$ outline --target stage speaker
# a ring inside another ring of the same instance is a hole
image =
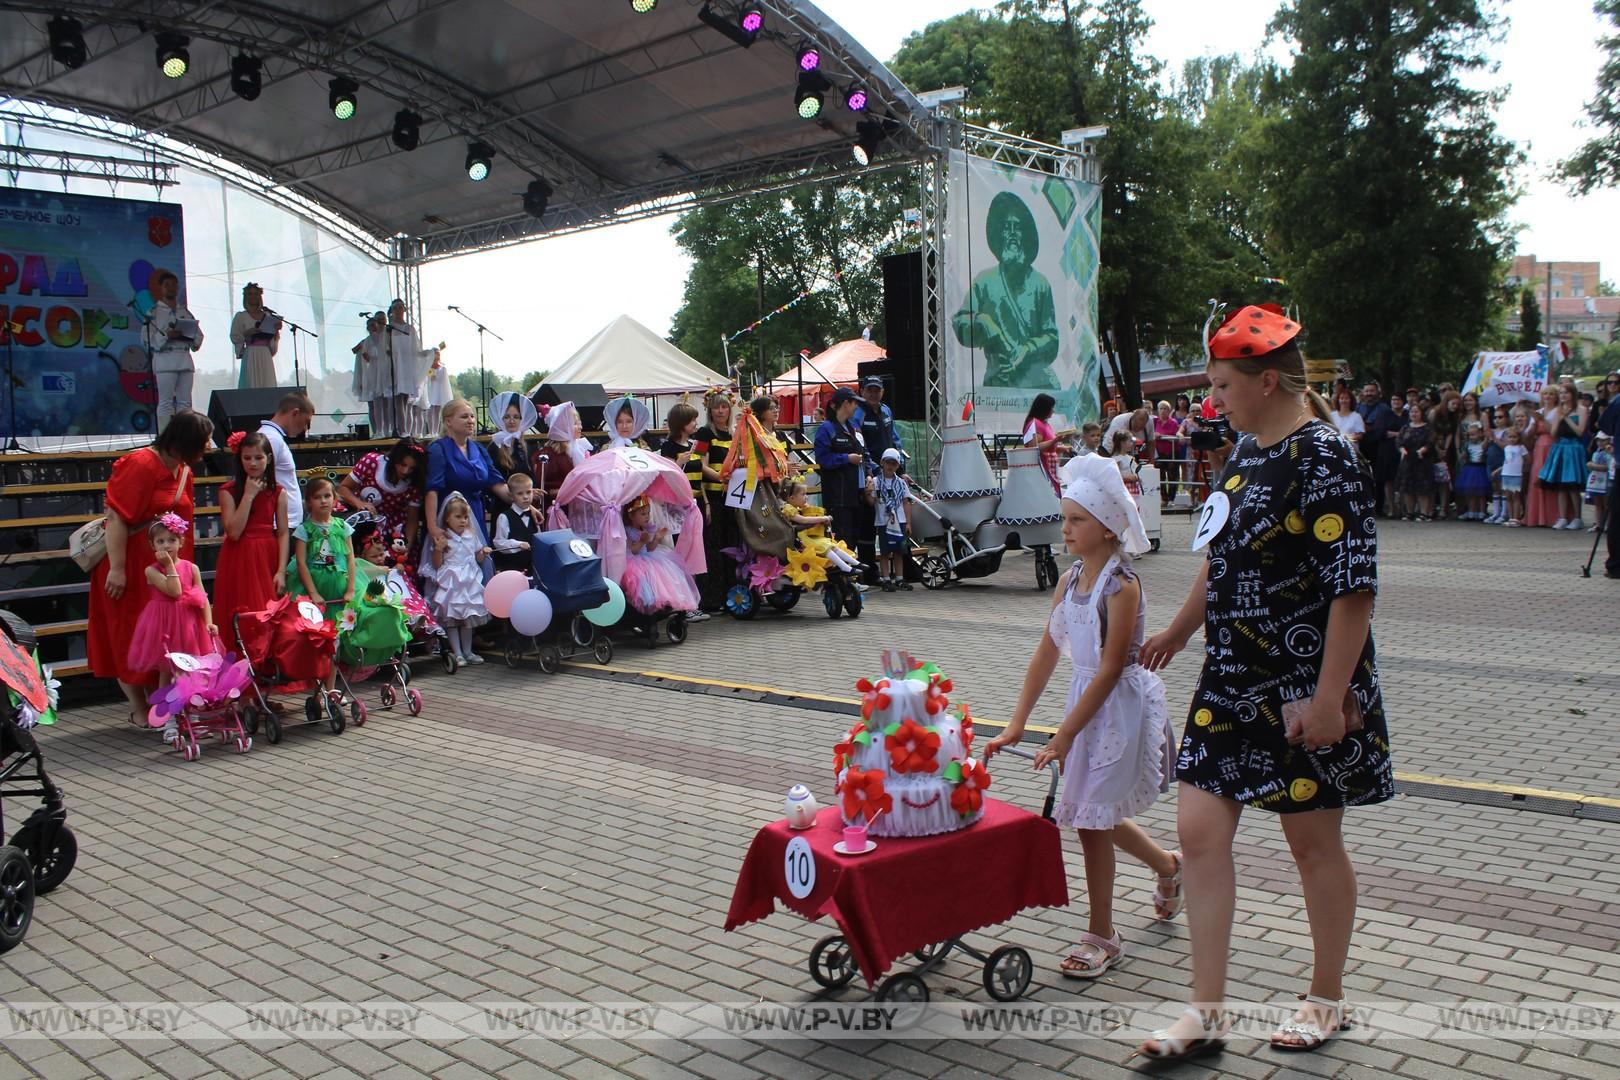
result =
[[[604,416],[607,403],[607,397],[603,384],[561,384],[543,383],[531,398],[535,405],[555,406],[571,400],[577,408],[581,425],[585,432],[596,432],[604,430]],[[546,430],[542,421],[541,432]]]
[[[218,446],[224,447],[229,436],[236,431],[256,431],[262,421],[274,415],[281,398],[288,393],[305,390],[300,386],[214,390],[210,398],[208,415],[214,427],[214,438]]]
[[[921,253],[912,252],[884,257],[883,263],[885,330],[884,344],[889,357],[908,362],[923,355],[925,343],[923,288]]]
[[[921,421],[926,419],[925,400],[925,382],[921,361],[905,364],[895,359],[889,359],[863,362],[858,365],[858,377],[863,384],[867,377],[875,376],[883,379],[885,386],[884,400],[896,420]]]

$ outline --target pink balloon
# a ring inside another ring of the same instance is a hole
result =
[[[520,571],[510,570],[498,573],[486,585],[484,593],[485,606],[491,615],[500,618],[510,618],[513,601],[530,587],[529,579]]]

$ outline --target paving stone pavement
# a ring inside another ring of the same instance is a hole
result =
[[[28,939],[0,960],[0,1001],[14,1008],[51,1003],[411,1002],[735,1003],[819,1001],[804,967],[809,946],[829,930],[783,914],[728,934],[720,928],[744,850],[793,781],[809,781],[827,801],[829,746],[848,721],[835,707],[741,692],[715,697],[572,672],[551,676],[493,665],[420,680],[425,715],[374,712],[371,724],[338,737],[303,729],[243,757],[214,748],[187,765],[101,707],[75,710],[41,738],[54,778],[65,787],[82,854],[72,878],[38,903]],[[1455,524],[1385,528],[1376,630],[1398,768],[1404,773],[1620,797],[1612,739],[1620,686],[1613,619],[1620,583],[1579,577],[1589,538]],[[1363,891],[1347,992],[1357,1001],[1620,1002],[1620,823],[1406,796],[1346,818]],[[296,1038],[202,1028],[135,1038],[7,1038],[0,1046],[1,1076],[542,1076],[1114,1076],[1138,1071],[1128,1039],[764,1039],[699,1032],[663,1039],[432,1038],[401,1030],[352,1038]],[[873,594],[861,620],[831,622],[810,602],[792,616],[700,623],[681,648],[622,645],[614,666],[844,698],[890,644],[940,662],[979,715],[1007,714],[1049,601],[1035,592],[1030,560],[1011,557],[996,578],[932,593]],[[1554,1078],[1620,1076],[1613,1020],[1605,1038],[1345,1038],[1312,1057],[1282,1057],[1248,1041],[1176,1075]],[[1185,922],[1152,924],[1147,872],[1122,860],[1116,909],[1131,956],[1100,982],[1083,987],[1054,977],[1055,953],[1075,937],[1085,916],[1078,843],[1066,840],[1072,907],[1025,913],[975,940],[1024,945],[1037,959],[1034,1004],[1179,1002],[1188,962]],[[1274,822],[1251,813],[1241,829],[1232,998],[1282,1003],[1305,988],[1308,942],[1295,876]],[[1151,628],[1164,624],[1196,571],[1184,521],[1168,521],[1164,551],[1143,560]],[[987,1002],[977,968],[953,959],[928,979],[938,1001]],[[1038,809],[1042,785],[1010,762],[996,768],[995,796]],[[1187,701],[1196,658],[1181,656],[1165,675],[1172,702]],[[1142,818],[1161,839],[1173,837],[1173,795]],[[1062,704],[1061,672],[1042,704],[1048,720]]]

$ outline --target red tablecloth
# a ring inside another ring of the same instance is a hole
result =
[[[776,902],[812,920],[829,914],[841,930],[869,987],[890,969],[896,957],[1006,920],[1027,907],[1060,907],[1069,903],[1060,832],[1050,821],[987,796],[982,820],[965,829],[932,837],[902,839],[876,838],[877,850],[854,858],[835,853],[832,846],[843,838],[837,807],[822,808],[813,828],[795,832],[781,819],[757,833],[742,866],[725,925],[727,931],[773,914]],[[814,885],[803,900],[792,896],[786,879],[785,860],[790,840],[805,837],[814,856]]]

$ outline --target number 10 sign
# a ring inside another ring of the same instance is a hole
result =
[[[814,889],[816,877],[816,864],[810,844],[806,838],[799,836],[791,839],[786,849],[784,859],[784,874],[789,892],[794,898],[802,900],[810,896]]]

